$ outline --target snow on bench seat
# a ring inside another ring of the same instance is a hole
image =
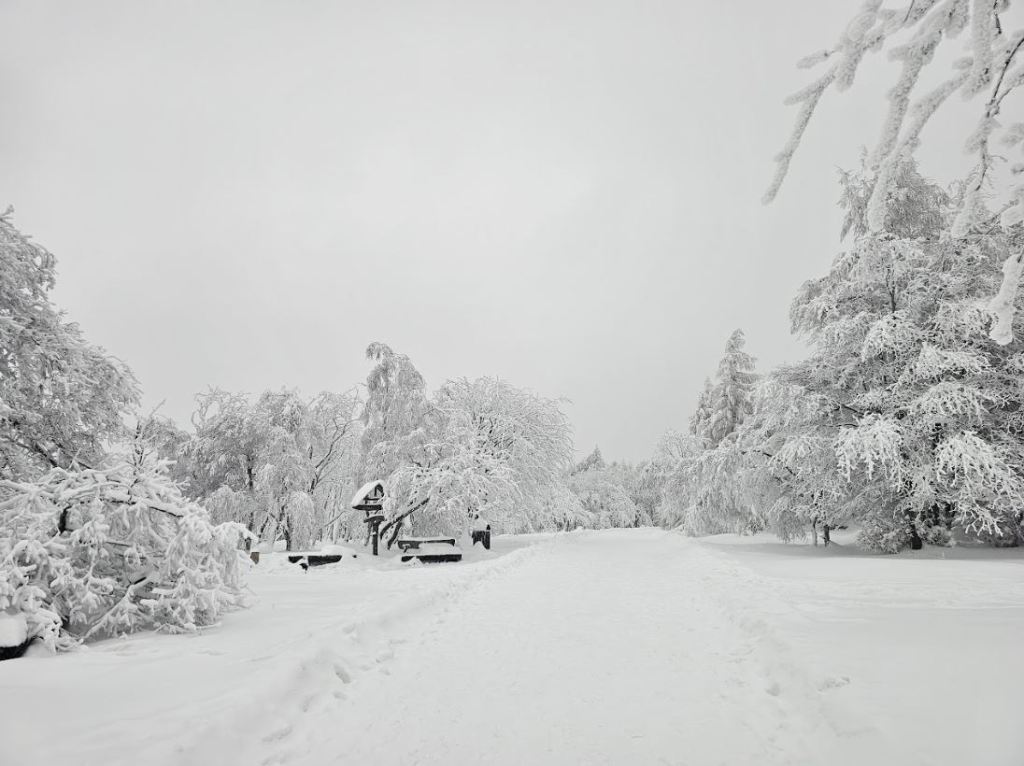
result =
[[[405,562],[415,559],[425,563],[432,563],[455,562],[461,561],[463,555],[461,550],[456,544],[454,538],[437,538],[433,539],[412,539],[413,545],[402,547],[401,542],[410,542],[409,539],[397,541],[403,551],[401,561]]]

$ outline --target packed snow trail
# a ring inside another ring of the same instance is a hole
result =
[[[937,548],[895,556],[866,555],[852,546],[853,531],[836,536],[828,549],[758,537],[726,535],[695,541],[673,533],[646,529],[496,537],[493,551],[469,547],[460,565],[417,566],[367,556],[307,572],[271,556],[252,571],[253,608],[227,615],[221,625],[190,636],[144,634],[98,643],[56,658],[32,651],[23,659],[0,663],[0,766],[74,763],[83,766],[187,766],[275,764],[694,764],[902,764],[908,766],[1020,766],[1024,740],[1016,719],[1024,704],[1024,690],[1011,669],[1024,628],[1024,550]]]
[[[354,680],[342,697],[316,709],[281,713],[292,719],[261,742],[249,763],[320,764],[805,764],[821,762],[842,744],[813,699],[788,677],[773,677],[769,668],[785,666],[758,656],[764,636],[729,618],[704,583],[729,568],[692,541],[655,529],[569,535],[453,602],[376,669]]]

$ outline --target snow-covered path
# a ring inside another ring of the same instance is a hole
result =
[[[343,701],[300,716],[278,737],[264,743],[263,762],[369,764],[576,764],[753,764],[810,763],[818,760],[807,748],[825,722],[800,697],[793,701],[757,657],[759,636],[726,619],[703,582],[715,574],[716,559],[677,535],[651,530],[569,536],[550,545],[521,565],[471,591],[398,650],[377,672],[359,678]]]
[[[934,549],[893,557],[865,555],[847,543],[825,548],[728,535],[698,541],[654,528],[495,538],[495,551],[471,548],[460,565],[416,566],[363,558],[305,573],[281,561],[262,562],[251,575],[257,604],[194,636],[141,635],[98,643],[79,652],[0,663],[0,766],[152,766],[382,764],[735,764],[739,766],[898,763],[908,766],[1019,766],[1024,738],[1017,720],[1024,694],[1013,670],[1024,625],[1024,550]]]

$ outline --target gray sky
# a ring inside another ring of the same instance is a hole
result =
[[[270,387],[344,390],[366,379],[364,348],[377,339],[410,356],[434,388],[449,377],[495,375],[548,396],[567,397],[581,454],[599,444],[607,458],[642,460],[666,427],[682,428],[732,329],[745,328],[750,351],[766,366],[797,356],[800,345],[788,335],[787,307],[799,283],[824,271],[839,247],[836,168],[856,165],[859,145],[876,139],[893,64],[873,63],[850,95],[827,97],[777,202],[766,209],[759,202],[795,113],[780,102],[810,76],[794,68],[796,58],[831,44],[862,0],[759,2],[489,2],[143,2],[7,0],[0,8],[0,205],[16,205],[16,223],[59,257],[57,301],[93,340],[131,364],[151,405],[166,399],[164,413],[187,422],[194,394],[210,385],[254,392]]]

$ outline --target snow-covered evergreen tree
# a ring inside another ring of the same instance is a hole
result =
[[[582,461],[574,466],[573,473],[578,473],[593,469],[602,470],[607,467],[600,450],[599,446],[595,446],[594,450]]]
[[[714,469],[734,447],[735,434],[752,410],[753,393],[758,377],[754,371],[755,359],[744,350],[745,340],[742,330],[737,329],[729,337],[713,383],[706,383],[691,421],[692,439],[677,440],[674,446],[678,455],[674,464],[666,471],[656,517],[662,525],[681,528],[692,534],[709,534],[747,529],[750,525],[747,507],[737,485],[714,474]]]
[[[744,351],[745,339],[742,330],[736,329],[726,343],[725,352],[716,372],[716,382],[712,389],[708,404],[709,413],[702,432],[698,434],[710,448],[716,447],[733,434],[751,410],[751,396],[758,376],[754,373],[755,359]]]
[[[691,434],[703,439],[710,429],[710,422],[713,416],[715,395],[714,387],[710,378],[705,378],[704,388],[698,398],[697,406],[689,421],[689,430]]]
[[[967,239],[948,236],[957,212],[955,205],[908,164],[901,168],[896,192],[888,197],[884,219],[892,230],[875,233],[861,220],[850,227],[863,232],[836,260],[827,276],[805,283],[792,307],[793,326],[813,347],[809,359],[776,371],[738,437],[729,472],[766,506],[767,522],[783,534],[809,523],[852,519],[865,527],[865,543],[891,551],[919,537],[942,542],[955,530],[999,542],[1014,543],[1021,538],[1019,507],[1024,499],[1021,400],[1018,369],[1024,369],[1020,344],[999,345],[985,334],[990,320],[985,297],[998,286],[1004,254],[1024,245],[1019,227],[983,231]]]

